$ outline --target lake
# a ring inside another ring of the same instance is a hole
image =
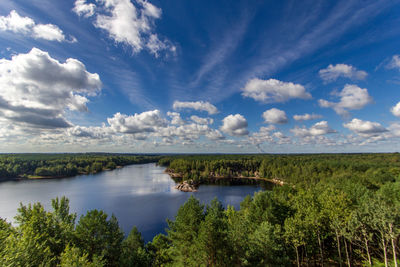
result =
[[[133,226],[137,226],[146,241],[151,241],[153,237],[159,233],[164,233],[167,226],[166,219],[173,219],[178,209],[192,194],[203,203],[209,203],[215,196],[222,202],[224,206],[231,205],[238,209],[245,195],[252,195],[257,191],[261,190],[261,187],[252,185],[229,186],[209,185],[200,185],[198,192],[188,193],[175,190],[175,182],[164,172],[165,168],[152,163],[126,166],[112,171],[105,171],[98,174],[82,175],[68,178],[13,181],[0,182],[0,217],[12,222],[20,202],[24,204],[41,202],[47,210],[51,208],[51,198],[66,196],[70,201],[70,210],[80,215],[91,209],[102,209],[109,215],[114,214],[123,230],[127,235]]]

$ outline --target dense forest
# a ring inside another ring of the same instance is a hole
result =
[[[177,174],[177,182],[188,180],[200,183],[212,183],[219,179],[230,178],[240,178],[253,177],[271,179],[277,179],[290,184],[294,184],[305,183],[309,185],[313,185],[323,180],[332,180],[343,178],[354,179],[371,189],[377,189],[386,182],[393,182],[400,174],[400,153],[383,153],[381,154],[317,154],[261,155],[216,155],[164,156],[159,160],[159,164],[168,168],[170,172]]]
[[[74,176],[78,174],[82,174],[97,173],[104,170],[111,170],[125,165],[142,163],[157,162],[161,156],[128,155],[126,154],[115,154],[89,153],[87,154],[0,154],[0,180],[12,178],[28,178],[63,177],[67,177]]]
[[[400,154],[322,154],[318,155],[221,155],[165,156],[160,159],[160,163],[181,174],[182,179],[198,179],[205,182],[216,177],[276,177],[286,182],[283,186],[276,186],[272,189],[259,192],[245,198],[237,211],[232,207],[224,208],[216,198],[206,206],[193,197],[180,207],[174,219],[168,222],[166,233],[155,236],[151,242],[145,244],[138,230],[134,227],[126,238],[122,232],[115,217],[98,210],[89,211],[77,220],[76,214],[70,214],[66,198],[52,200],[53,211],[45,211],[40,203],[27,206],[21,206],[16,217],[16,227],[0,219],[0,266],[7,266],[394,266],[398,266],[400,231]]]
[[[229,208],[221,213],[220,221],[226,235],[223,247],[229,249],[224,252],[230,255],[230,262],[225,257],[215,264],[217,254],[208,259],[207,265],[222,266],[224,261],[227,265],[248,266],[309,265],[373,265],[390,265],[397,266],[397,255],[399,251],[400,223],[400,153],[391,154],[317,154],[295,155],[200,155],[163,157],[158,163],[167,167],[169,171],[178,175],[178,181],[192,181],[196,183],[214,183],[219,180],[231,180],[253,177],[278,180],[284,182],[284,186],[274,187],[272,191],[266,191],[244,199],[239,212]],[[198,233],[185,247],[201,238],[201,230],[191,230]],[[204,221],[207,216],[207,212],[203,215],[197,214]],[[183,258],[191,258],[187,255]]]

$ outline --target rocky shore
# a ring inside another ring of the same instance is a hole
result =
[[[186,192],[196,192],[198,186],[194,184],[187,181],[183,181],[183,182],[175,186],[175,188],[181,191]]]
[[[283,181],[277,178],[271,178],[273,179],[259,177],[258,173],[255,173],[255,176],[249,177],[241,176],[243,175],[237,176],[226,177],[224,176],[218,176],[213,173],[210,173],[210,182],[214,182],[218,180],[230,179],[231,180],[247,180],[264,181],[275,184],[281,186],[287,184]],[[186,192],[196,192],[200,184],[198,183],[194,183],[193,181],[189,180],[190,181],[185,181],[181,182],[175,186],[175,188],[181,191]],[[169,174],[171,178],[175,179],[184,177],[182,173],[180,173],[174,172],[174,170],[167,168],[165,171],[165,173]]]

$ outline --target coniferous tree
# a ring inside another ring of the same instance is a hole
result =
[[[81,217],[76,227],[75,233],[78,247],[89,254],[89,260],[96,256],[103,256],[107,266],[115,266],[118,264],[121,251],[121,246],[123,238],[123,234],[118,224],[116,217],[113,215],[108,219],[108,215],[102,211],[95,210],[91,210]]]
[[[204,206],[200,204],[198,200],[191,196],[184,205],[181,206],[178,211],[174,221],[168,221],[169,228],[168,232],[168,237],[171,241],[171,249],[172,247],[171,256],[176,264],[184,266],[188,266],[194,263],[193,258],[198,252],[194,244],[198,237],[201,222],[205,219],[203,214]]]

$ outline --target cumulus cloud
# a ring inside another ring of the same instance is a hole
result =
[[[387,68],[392,69],[396,69],[400,70],[400,55],[394,55],[391,60],[387,66]]]
[[[322,118],[322,115],[316,114],[312,114],[304,113],[306,114],[299,115],[295,115],[294,114],[293,119],[297,121],[301,121],[312,120]]]
[[[176,125],[181,125],[185,124],[184,120],[181,118],[180,113],[174,112],[167,112],[167,116],[171,117],[171,124]]]
[[[192,109],[200,111],[205,111],[209,113],[207,114],[213,115],[218,113],[218,109],[213,105],[211,103],[202,101],[192,102],[187,102],[175,101],[173,104],[173,109],[175,110],[184,109],[184,108],[188,109]]]
[[[288,122],[288,119],[285,112],[276,108],[273,108],[266,111],[262,114],[263,119],[264,117],[265,122],[275,124],[284,124]]]
[[[350,121],[351,122],[345,123],[344,122],[343,126],[356,133],[362,136],[367,137],[380,135],[380,134],[389,131],[383,127],[380,123],[368,121],[365,121],[355,118]]]
[[[247,129],[248,124],[246,119],[241,115],[240,114],[237,114],[233,115],[229,115],[223,119],[223,124],[220,129],[223,132],[228,134],[232,136],[243,136],[248,134],[249,133]]]
[[[214,120],[211,118],[205,118],[199,117],[195,115],[193,115],[189,118],[193,121],[198,124],[213,124]]]
[[[37,39],[42,39],[61,42],[65,40],[65,37],[61,29],[56,26],[51,24],[45,24],[47,25],[40,24],[42,25],[36,25],[33,29],[33,37]]]
[[[76,0],[74,4],[73,12],[74,12],[79,16],[89,17],[93,16],[95,11],[96,5],[92,3],[87,3],[86,0]]]
[[[391,108],[391,113],[395,116],[400,117],[400,103],[399,101],[396,105]]]
[[[340,102],[331,102],[326,100],[320,99],[318,102],[321,107],[328,108],[333,108],[337,114],[342,115],[348,115],[348,110],[356,110],[361,109],[368,104],[372,102],[372,97],[368,94],[368,90],[366,88],[362,89],[356,85],[350,85],[348,83],[338,95],[340,98]]]
[[[87,96],[93,96],[101,89],[102,85],[98,74],[94,73],[89,73],[83,63],[76,59],[69,58],[63,64],[53,58],[47,53],[34,47],[29,53],[15,55],[9,60],[4,58],[0,60],[0,111],[2,116],[10,120],[20,124],[28,124],[32,126],[43,128],[56,128],[69,127],[72,125],[66,119],[64,115],[66,109],[80,111],[87,111],[86,103],[88,102]]]
[[[400,137],[400,123],[392,123],[388,128],[388,129],[393,137]]]
[[[223,135],[220,131],[215,129],[211,129],[206,135],[207,138],[211,140],[217,141],[218,140],[223,140],[225,139],[225,135],[224,137]]]
[[[121,133],[126,133],[133,134],[149,132],[154,132],[160,127],[166,127],[166,121],[162,118],[159,110],[154,110],[152,111],[147,111],[139,114],[135,113],[134,115],[127,115],[119,113],[114,114],[113,118],[108,118],[107,120],[112,129],[116,132]]]
[[[52,41],[56,41],[61,42],[66,41],[75,42],[76,40],[73,36],[68,40],[61,29],[57,26],[53,24],[36,24],[34,20],[28,17],[23,17],[18,14],[15,10],[12,10],[8,16],[0,16],[0,31],[10,31],[16,33],[25,35],[30,36],[36,39],[42,39]]]
[[[295,84],[291,82],[285,82],[274,79],[264,80],[256,78],[249,80],[245,86],[242,90],[242,96],[253,98],[254,100],[266,103],[285,102],[289,100],[294,98],[307,99],[311,99],[311,94],[307,92],[303,86],[299,84]]]
[[[261,152],[266,152],[259,146],[264,143],[277,144],[287,144],[292,142],[290,138],[281,132],[277,131],[278,132],[273,132],[277,129],[274,125],[270,125],[266,127],[261,127],[258,132],[252,133],[252,134],[249,138],[250,143],[251,143],[257,147]]]
[[[273,133],[273,138],[274,136],[277,140],[276,143],[279,144],[288,144],[292,143],[292,142],[291,138],[287,136],[283,133],[279,131]]]
[[[326,121],[321,121],[316,123],[309,128],[304,127],[296,127],[290,130],[294,135],[299,137],[316,136],[325,135],[331,133],[336,133],[336,131],[329,127],[328,122]]]
[[[358,69],[350,65],[344,64],[338,64],[334,65],[330,64],[327,68],[323,69],[322,68],[319,72],[320,77],[326,82],[331,82],[336,80],[340,77],[343,77],[348,78],[354,80],[362,80],[366,78],[368,74],[364,71]]]
[[[218,130],[210,128],[208,124],[191,123],[187,123],[178,126],[170,125],[164,128],[159,128],[157,132],[153,134],[155,136],[162,137],[164,144],[182,144],[184,143],[189,144],[193,144],[195,140],[199,139],[202,136],[204,136],[211,140],[216,141],[226,139]]]
[[[267,127],[264,126],[260,128],[258,132],[253,133],[250,138],[253,141],[259,141],[256,143],[261,143],[264,141],[272,141],[271,135],[272,136],[271,132],[277,129],[276,128],[274,125],[270,125]]]
[[[112,133],[111,127],[107,127],[104,125],[100,127],[96,126],[84,127],[86,126],[74,126],[67,129],[66,132],[68,136],[81,138],[98,139],[105,139],[109,138]]]
[[[108,0],[96,1],[97,5],[90,3],[84,0],[76,0],[73,10],[78,16],[82,16],[88,18],[93,16],[93,25],[98,28],[106,31],[111,39],[118,43],[130,46],[135,54],[146,48],[151,53],[157,57],[160,51],[166,51],[175,52],[176,48],[170,41],[166,40],[162,41],[154,31],[155,20],[161,18],[161,9],[146,1],[138,0],[134,4],[129,0]]]

